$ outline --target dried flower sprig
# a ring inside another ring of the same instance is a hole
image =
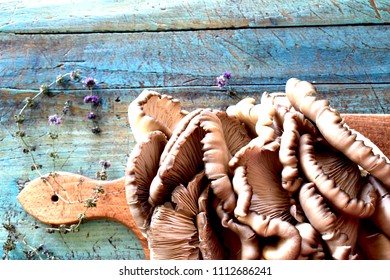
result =
[[[15,249],[16,247],[16,233],[15,226],[10,222],[10,218],[8,216],[8,223],[2,223],[3,228],[7,231],[7,238],[2,247],[4,254],[2,258],[4,259],[8,259],[9,253]]]
[[[91,77],[83,77],[80,70],[76,70],[66,74],[61,74],[57,76],[55,81],[49,84],[43,84],[37,93],[32,97],[27,97],[24,101],[23,108],[14,116],[17,126],[17,130],[15,134],[21,141],[24,147],[22,151],[31,157],[32,163],[31,170],[35,171],[43,181],[49,187],[56,197],[67,203],[84,203],[85,211],[78,215],[78,223],[73,225],[62,225],[57,228],[48,229],[48,232],[58,231],[63,233],[70,232],[75,232],[79,231],[80,225],[85,221],[87,210],[96,206],[101,195],[105,195],[103,187],[99,185],[91,191],[91,197],[87,198],[82,201],[69,201],[69,199],[60,195],[51,184],[41,173],[42,165],[36,159],[35,154],[36,146],[31,144],[27,140],[27,134],[23,127],[26,119],[25,112],[28,108],[34,109],[39,96],[46,96],[50,97],[54,95],[51,90],[54,85],[59,85],[64,86],[70,82],[77,83],[81,81],[90,93],[84,97],[83,101],[91,106],[86,118],[93,121],[92,132],[95,134],[101,132],[98,122],[98,116],[96,112],[97,107],[101,104],[101,99],[93,93],[93,90],[98,84],[97,80]],[[52,140],[51,148],[48,152],[48,156],[53,160],[53,169],[49,174],[54,177],[56,174],[56,160],[59,158],[57,141],[60,137],[59,129],[61,126],[72,105],[69,99],[65,103],[61,114],[57,113],[48,116],[47,119],[49,131],[47,136]],[[98,180],[106,180],[108,177],[107,170],[110,166],[109,161],[104,161],[99,163],[102,169],[99,173]],[[27,250],[26,255],[35,253],[31,250]],[[11,239],[7,246],[12,247]]]
[[[9,259],[10,252],[16,249],[17,245],[21,238],[21,234],[17,232],[15,226],[11,223],[8,215],[8,223],[2,223],[3,228],[7,231],[7,238],[2,247],[4,254],[2,257],[3,261]],[[45,248],[44,244],[41,244],[36,247],[34,247],[27,243],[24,237],[21,241],[24,247],[22,250],[26,259],[28,260],[37,259],[44,260],[42,259],[50,260],[59,259],[54,256],[52,252]]]
[[[233,98],[240,99],[236,92],[233,90],[230,84],[230,79],[231,81],[232,76],[230,72],[225,72],[224,74],[217,77],[216,79],[217,83],[217,87],[221,90],[225,90],[228,96],[232,97]]]
[[[108,177],[107,172],[106,170],[111,166],[110,161],[102,160],[101,161],[100,159],[99,164],[102,168],[100,172],[96,172],[96,178],[98,178],[100,180],[107,180]]]

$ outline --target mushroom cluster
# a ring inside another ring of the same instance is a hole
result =
[[[337,111],[325,100],[317,100],[315,87],[308,82],[293,78],[287,81],[285,92],[264,93],[258,105],[253,98],[245,98],[223,111],[209,108],[199,108],[190,112],[183,109],[179,101],[169,96],[145,90],[129,105],[129,122],[137,142],[129,157],[126,172],[126,195],[130,210],[137,225],[148,241],[151,259],[302,259],[390,259],[390,160],[370,141],[361,134],[349,128]]]

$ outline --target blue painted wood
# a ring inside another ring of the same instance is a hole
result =
[[[390,79],[389,71],[390,59],[389,44],[390,30],[388,26],[376,25],[374,26],[363,26],[296,28],[287,29],[283,28],[231,30],[214,30],[187,32],[78,34],[50,35],[23,35],[1,34],[0,41],[2,52],[0,59],[2,70],[0,74],[0,88],[9,88],[32,89],[37,88],[50,77],[57,76],[63,66],[68,71],[76,68],[82,68],[94,75],[111,87],[118,88],[166,87],[189,86],[213,86],[218,75],[228,70],[233,74],[235,84],[242,85],[284,84],[291,76],[319,83],[367,84],[389,83]]]
[[[103,1],[90,0],[74,2],[69,0],[59,2],[47,0],[37,2],[25,0],[12,2],[0,3],[0,32],[19,33],[55,33],[84,32],[117,32],[182,30],[238,28],[244,28],[323,25],[371,24],[382,24],[390,21],[390,6],[388,1],[384,0],[367,1],[363,0],[314,0],[310,1],[298,0],[259,1],[247,0],[212,0],[202,1],[196,0],[174,1],[146,0],[120,1],[107,0]]]

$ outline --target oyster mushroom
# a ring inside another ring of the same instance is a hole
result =
[[[271,218],[279,218],[282,220],[293,223],[297,220],[302,222],[302,217],[296,213],[296,202],[286,190],[282,188],[280,174],[282,170],[282,165],[279,160],[279,149],[280,145],[278,141],[273,141],[265,144],[262,138],[259,137],[254,139],[247,145],[240,150],[232,159],[229,164],[235,171],[233,179],[233,186],[238,196],[237,205],[234,211],[235,215],[240,216],[246,216],[249,210]]]
[[[361,251],[362,258],[366,259],[375,260],[390,260],[390,240],[373,222],[368,219],[363,219],[360,224],[358,236],[358,245]]]
[[[204,169],[202,145],[201,140],[204,138],[205,134],[204,130],[200,127],[200,115],[197,115],[191,119],[186,128],[179,136],[172,146],[170,150],[166,155],[164,159],[161,163],[156,175],[152,181],[148,201],[153,207],[161,204],[169,198],[173,189],[181,184],[185,186],[191,181],[194,176]]]
[[[383,182],[390,189],[390,160],[382,154],[376,154],[373,148],[366,145],[364,140],[357,140],[357,135],[346,125],[338,112],[332,108],[327,100],[317,100],[315,96],[316,91],[313,85],[308,82],[299,80],[291,77],[286,84],[286,94],[292,105],[295,109],[301,112],[309,119],[315,123],[321,134],[330,145],[344,154],[350,159],[371,174]]]
[[[251,137],[255,137],[257,135],[255,127],[258,120],[258,110],[259,104],[255,105],[256,101],[255,99],[248,97],[239,101],[237,104],[229,106],[226,110],[227,115],[230,116],[238,118],[241,122],[245,124],[247,130],[251,136]]]
[[[137,143],[129,156],[125,174],[125,182],[126,196],[130,211],[138,227],[146,237],[146,231],[149,225],[153,209],[152,205],[150,205],[148,201],[150,185],[158,170],[160,156],[167,142],[166,135],[160,131],[154,131],[147,134],[147,135],[142,141]]]
[[[200,255],[199,248],[199,241],[197,229],[193,221],[193,218],[186,215],[175,210],[171,202],[167,202],[162,205],[159,205],[155,208],[148,231],[148,240],[150,251],[150,258],[153,260],[198,260]]]
[[[251,141],[251,137],[249,136],[244,124],[239,121],[238,118],[230,116],[224,111],[216,111],[215,114],[220,120],[224,137],[228,150],[230,153],[230,157],[232,156],[240,149]]]
[[[199,259],[201,255],[200,248],[200,244],[196,222],[196,217],[199,213],[198,199],[206,185],[204,171],[199,173],[188,183],[187,187],[180,185],[173,190],[171,197],[171,201],[157,206],[153,214],[148,232],[148,239],[151,259]]]
[[[240,222],[249,226],[261,237],[277,237],[277,242],[268,243],[264,244],[262,251],[262,258],[269,260],[287,260],[298,259],[300,252],[302,239],[297,228],[289,222],[284,221],[279,218],[270,218],[270,216],[261,215],[251,211],[244,217],[237,217]]]
[[[360,219],[349,216],[332,210],[326,203],[324,197],[317,193],[315,187],[314,183],[306,183],[300,188],[299,195],[299,200],[302,208],[309,222],[321,235],[322,239],[326,244],[326,248],[332,259],[352,259],[356,258],[356,244]]]
[[[390,239],[390,195],[389,190],[387,190],[379,180],[373,176],[369,175],[367,177],[367,184],[361,189],[361,194],[368,197],[368,200],[372,194],[373,188],[377,197],[375,210],[373,214],[368,218]]]
[[[281,136],[281,141],[280,145],[279,158],[283,166],[282,174],[282,187],[288,191],[293,193],[297,191],[301,185],[304,179],[299,173],[298,153],[299,141],[300,135],[307,133],[317,136],[318,134],[317,130],[314,125],[299,112],[288,112],[284,115],[283,126],[283,132]]]
[[[168,139],[170,137],[177,124],[188,112],[182,109],[180,102],[176,99],[174,99],[170,96],[164,95],[154,91],[144,90],[137,98],[130,103],[128,110],[128,118],[134,137],[137,142],[142,141],[142,138],[150,132],[155,130],[159,130],[165,133]]]
[[[367,202],[359,199],[357,197],[362,186],[363,182],[358,165],[351,161],[342,153],[331,148],[324,141],[319,141],[309,134],[305,134],[300,137],[299,152],[299,159],[303,172],[308,180],[314,183],[323,196],[327,199],[329,203],[339,211],[355,217],[363,218],[371,216],[375,209],[375,200],[374,198]]]
[[[208,111],[203,111],[200,115],[200,125],[206,134],[202,140],[203,158],[205,172],[210,181],[210,186],[217,197],[222,201],[224,209],[231,213],[232,213],[236,205],[236,198],[230,178],[230,168],[228,164],[231,157],[231,155],[227,146],[221,122],[215,113]]]
[[[160,164],[164,161],[173,146],[179,137],[185,130],[193,118],[198,115],[204,110],[200,108],[199,109],[195,109],[195,110],[190,112],[180,120],[173,131],[171,136],[168,141],[161,155],[160,160]]]
[[[222,242],[219,237],[212,225],[214,223],[211,220],[209,212],[210,210],[208,206],[209,191],[209,187],[206,187],[198,199],[199,212],[196,217],[196,223],[198,231],[199,237],[199,246],[203,260],[221,260],[225,258],[225,251]]]
[[[151,186],[149,201],[151,205],[157,205],[164,201],[174,188],[180,184],[186,185],[189,180],[196,174],[204,169],[206,175],[210,181],[211,187],[213,191],[223,202],[225,208],[232,212],[235,206],[235,195],[230,180],[228,163],[231,156],[226,143],[221,122],[215,113],[210,110],[205,109],[193,118],[191,120],[185,130],[181,133],[161,164],[157,175],[153,180]]]
[[[297,259],[304,260],[318,260],[325,259],[325,255],[320,234],[314,228],[310,223],[304,222],[303,223],[299,223],[295,226],[298,230],[302,238],[301,246],[300,255]]]

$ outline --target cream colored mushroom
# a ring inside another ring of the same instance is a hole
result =
[[[131,102],[128,108],[128,115],[129,123],[135,139],[137,142],[142,141],[142,138],[150,132],[155,130],[159,130],[165,133],[168,139],[170,138],[177,124],[188,112],[182,109],[180,102],[176,99],[174,99],[170,96],[164,95],[154,91],[144,90],[136,99]]]

